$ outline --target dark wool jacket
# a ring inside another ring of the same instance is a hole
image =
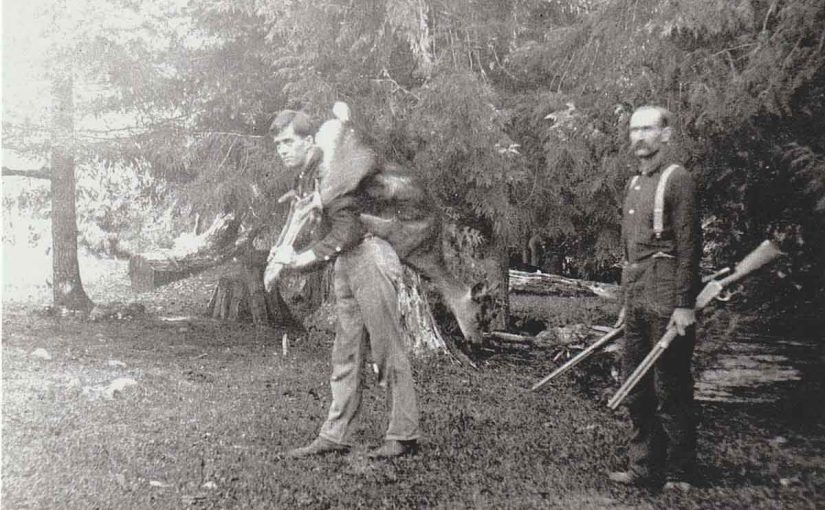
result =
[[[670,164],[661,162],[646,174],[641,173],[635,181],[628,184],[623,205],[622,218],[622,243],[626,263],[633,264],[650,260],[655,256],[670,256],[675,258],[675,280],[676,307],[693,309],[700,284],[699,266],[702,250],[701,230],[695,182],[689,171],[680,166],[671,173],[666,184],[664,199],[663,230],[661,238],[656,238],[653,227],[654,198],[659,181],[664,171]]]
[[[334,258],[337,254],[348,250],[360,242],[364,235],[365,231],[359,219],[360,214],[364,209],[367,200],[363,185],[349,192],[333,198],[324,204],[320,229],[320,235],[305,248],[314,252],[317,261],[328,261]],[[319,177],[319,169],[322,157],[321,151],[313,148],[307,163],[300,173],[296,178],[295,189],[299,195],[303,196],[313,191],[316,181]]]

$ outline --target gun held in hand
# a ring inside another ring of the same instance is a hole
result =
[[[622,335],[624,331],[624,327],[619,327],[610,331],[601,337],[577,355],[562,365],[549,375],[531,387],[531,391],[535,391],[542,387],[554,378],[568,371],[612,340]]]
[[[706,306],[714,299],[718,297],[726,287],[778,258],[782,253],[774,243],[766,240],[760,244],[757,248],[744,257],[735,267],[733,273],[719,280],[713,280],[707,283],[696,299],[695,309],[700,310]],[[631,391],[654,365],[657,360],[677,336],[676,330],[672,328],[667,330],[665,334],[657,343],[641,363],[627,379],[608,403],[609,408],[615,410]]]

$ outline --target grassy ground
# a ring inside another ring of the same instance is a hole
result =
[[[330,338],[321,334],[294,341],[286,357],[281,353],[281,332],[197,319],[163,321],[161,312],[189,315],[201,309],[209,291],[206,278],[198,286],[190,282],[140,298],[168,304],[144,318],[97,322],[40,316],[21,304],[7,307],[3,317],[2,360],[2,505],[6,508],[494,508],[814,508],[822,505],[825,486],[825,432],[820,423],[793,420],[781,404],[738,406],[720,404],[704,405],[699,454],[710,484],[687,494],[658,494],[608,485],[604,473],[620,467],[628,425],[624,417],[607,411],[600,388],[583,387],[581,377],[570,377],[537,394],[526,390],[553,368],[545,353],[516,349],[490,354],[480,371],[469,370],[440,355],[414,361],[425,438],[419,455],[394,461],[369,461],[364,453],[380,442],[386,414],[384,395],[371,373],[365,372],[366,390],[356,449],[350,455],[294,460],[282,459],[283,451],[312,441],[329,405],[328,385]],[[132,378],[137,384],[110,395],[104,390],[117,378]],[[50,361],[32,355],[39,347],[49,352]],[[558,313],[575,313],[567,301]]]

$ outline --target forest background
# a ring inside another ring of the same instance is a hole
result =
[[[244,213],[244,228],[269,227],[258,243],[265,248],[284,217],[272,201],[293,179],[279,164],[266,133],[273,114],[283,108],[305,109],[322,121],[336,99],[350,103],[357,124],[384,156],[414,168],[428,185],[448,219],[457,257],[489,256],[504,262],[520,254],[531,235],[540,234],[551,252],[572,262],[567,271],[586,278],[610,278],[619,260],[619,199],[634,166],[627,148],[627,120],[634,107],[648,103],[662,104],[675,112],[677,136],[674,158],[693,171],[701,186],[706,269],[732,264],[766,237],[776,240],[789,256],[748,289],[743,303],[759,313],[810,315],[822,309],[825,286],[825,146],[823,119],[825,80],[825,6],[817,0],[513,0],[327,0],[319,3],[282,0],[155,0],[3,3],[3,142],[4,281],[25,277],[19,262],[50,256],[49,222],[61,220],[86,253],[121,256],[169,246],[199,218],[211,218],[228,207]],[[32,277],[50,279],[41,266]]]

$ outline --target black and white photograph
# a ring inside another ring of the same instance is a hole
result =
[[[818,509],[825,501],[825,1],[810,0],[1,0],[2,266],[0,318],[0,505],[5,509],[688,509]]]

